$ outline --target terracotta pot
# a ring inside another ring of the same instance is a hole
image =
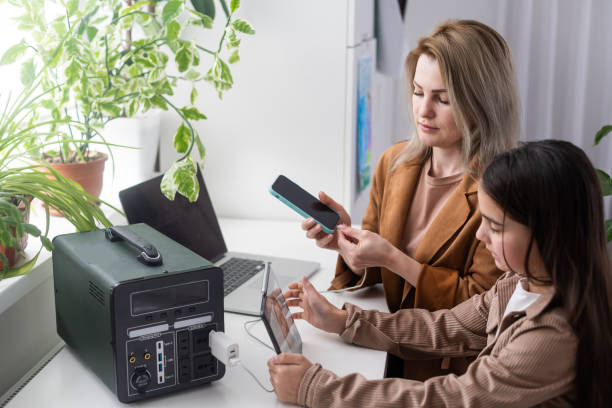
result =
[[[0,252],[4,254],[7,258],[9,263],[9,267],[14,266],[18,259],[20,254],[19,251],[12,247],[6,248],[0,244]],[[18,248],[22,251],[27,247],[28,234],[26,233],[25,235],[18,239]],[[26,209],[29,209],[29,205],[27,208],[24,202],[20,201],[18,208],[20,211],[24,212],[24,221],[27,222],[29,221],[29,211],[26,212]],[[2,260],[0,258],[0,271],[3,269],[4,265]],[[15,228],[11,227],[12,234],[15,236]],[[31,202],[33,198],[31,197],[27,200]]]
[[[105,163],[109,156],[104,153],[96,152],[98,158],[84,163],[50,163],[51,168],[52,167],[65,177],[74,181],[81,185],[84,191],[98,198],[102,190],[103,182],[103,175]],[[50,213],[55,216],[62,216],[62,214],[51,208]]]

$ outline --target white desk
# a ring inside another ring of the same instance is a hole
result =
[[[35,407],[120,407],[124,406],[88,368],[84,366],[68,348],[64,348],[8,403],[6,408]],[[229,250],[315,260],[321,263],[321,269],[311,279],[317,288],[326,289],[333,274],[336,258],[335,253],[317,248],[310,240],[306,239],[297,222],[262,221],[227,219],[220,222]],[[227,368],[225,376],[217,382],[188,390],[130,404],[134,406],[161,407],[231,407],[284,406],[276,398],[275,394],[263,391],[247,373],[239,367]],[[346,344],[337,336],[322,332],[301,321],[297,322],[303,342],[303,354],[313,362],[320,362],[327,368],[341,375],[359,371],[369,379],[382,378],[384,371],[385,353]],[[241,360],[265,384],[270,387],[266,361],[275,354],[249,337],[243,329],[243,323],[254,317],[225,313],[226,333],[239,343]],[[375,308],[386,311],[381,285],[358,293],[328,294],[328,298],[337,306],[348,300],[365,308]],[[261,339],[268,341],[262,323],[255,323],[250,331]]]

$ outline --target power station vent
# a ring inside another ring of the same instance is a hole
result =
[[[105,304],[104,292],[93,282],[89,280],[89,294],[95,299],[102,305],[104,306]]]

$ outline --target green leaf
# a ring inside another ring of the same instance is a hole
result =
[[[173,90],[168,80],[165,80],[162,85],[158,88],[158,94],[174,95],[173,94]]]
[[[177,183],[175,183],[174,178],[178,165],[175,161],[172,165],[164,175],[160,184],[160,188],[162,193],[167,198],[172,201],[174,200],[178,187]]]
[[[229,31],[228,38],[226,44],[227,49],[236,48],[240,45],[241,40],[238,38],[234,29],[230,29]]]
[[[201,19],[204,27],[212,30],[214,22],[212,18],[207,15],[204,14]]]
[[[128,117],[132,117],[138,110],[139,108],[139,104],[137,99],[132,99],[129,104],[128,107],[128,111],[127,115]]]
[[[594,144],[595,145],[597,145],[608,133],[612,132],[612,125],[605,125],[597,132],[595,137]]]
[[[27,233],[35,237],[36,237],[40,236],[41,232],[35,225],[31,224],[24,224],[24,228]]]
[[[148,76],[148,80],[149,84],[154,83],[163,79],[164,79],[165,71],[163,68],[156,68],[149,72]]]
[[[71,148],[69,143],[65,141],[62,144],[62,148],[64,152],[70,152]]]
[[[76,82],[80,77],[81,67],[79,63],[78,63],[76,59],[72,59],[71,63],[66,68],[64,72],[64,73],[66,77],[66,81],[69,86]]]
[[[134,60],[134,62],[140,64],[145,67],[148,68],[153,68],[156,66],[154,65],[153,65],[149,59],[147,59],[140,57],[135,57]]]
[[[241,19],[237,19],[232,22],[232,27],[237,31],[250,35],[255,34],[255,30],[252,27],[247,21]]]
[[[167,25],[169,21],[174,19],[179,16],[183,9],[183,2],[179,0],[169,0],[164,7],[162,11],[162,21],[163,25]]]
[[[192,65],[194,66],[198,66],[200,61],[200,58],[199,53],[196,48],[195,53],[191,53],[193,54],[193,58]]]
[[[215,17],[215,8],[213,0],[190,0],[195,10],[204,15],[208,16],[213,21]]]
[[[185,79],[194,82],[200,78],[200,73],[194,69],[190,69],[185,75]]]
[[[609,220],[605,220],[605,227],[607,239],[608,242],[612,241],[612,219],[607,219]]]
[[[196,175],[197,175],[197,168],[191,157],[186,157],[185,159],[174,162],[168,171],[164,175],[161,182],[161,192],[170,200],[174,200],[177,191],[178,192],[186,197],[191,202],[196,201],[199,194],[199,186]]]
[[[67,29],[63,20],[65,20],[62,18],[61,20],[57,20],[52,23],[52,27],[57,34],[61,37],[67,32]]]
[[[239,9],[240,5],[240,0],[231,0],[230,5],[230,13],[232,14]]]
[[[207,119],[207,117],[203,114],[196,108],[195,107],[187,108],[185,107],[180,109],[184,116],[186,118],[190,120],[196,120]]]
[[[212,18],[205,14],[198,12],[199,11],[189,9],[188,11],[199,18],[199,21],[197,20],[192,21],[192,24],[197,25],[201,25],[209,29],[213,27],[214,22]]]
[[[233,64],[239,61],[240,60],[239,51],[236,49],[231,55],[228,59],[229,64]]]
[[[117,105],[113,103],[109,102],[99,103],[101,109],[109,114],[113,117],[117,117],[121,116],[121,108]]]
[[[196,100],[197,100],[198,94],[197,90],[195,86],[193,86],[190,95],[190,101],[192,105],[194,105]]]
[[[172,20],[166,25],[167,37],[169,41],[174,41],[178,38],[180,31],[181,27],[179,23],[175,20]]]
[[[79,4],[79,0],[68,0],[67,4],[66,5],[66,9],[68,16],[70,16],[74,15],[75,12],[78,11]]]
[[[14,62],[23,55],[27,48],[26,44],[23,41],[11,47],[6,51],[0,59],[0,65],[12,64]]]
[[[192,62],[193,56],[189,49],[185,47],[181,47],[176,54],[175,58],[176,64],[177,62],[179,72],[184,72],[188,69]]]
[[[186,127],[184,123],[181,123],[175,135],[173,140],[173,144],[175,149],[178,153],[185,153],[188,149],[191,141],[192,135],[190,130]]]
[[[46,99],[48,100],[42,100],[40,105],[46,109],[50,110],[54,108],[55,108],[55,102],[52,100],[50,99]]]
[[[144,6],[149,4],[151,2],[148,0],[144,0],[136,3],[129,7],[122,9],[119,13],[120,16],[122,16],[137,10]]]
[[[601,187],[603,196],[607,196],[612,195],[612,180],[609,175],[605,172],[599,169],[595,169],[598,175]]]
[[[35,77],[35,67],[33,59],[30,59],[23,63],[21,67],[20,77],[22,85],[28,90],[34,81]]]
[[[201,165],[203,166],[206,154],[206,150],[199,136],[200,135],[196,135],[195,140],[197,149],[200,157]]]
[[[87,37],[90,42],[92,42],[98,32],[98,30],[96,27],[92,26],[88,26],[86,30]]]
[[[59,62],[64,53],[64,51],[65,47],[60,47],[54,51],[51,56],[47,61],[48,67],[51,68],[55,68]]]
[[[175,180],[178,186],[178,193],[186,197],[190,202],[194,202],[197,200],[199,193],[199,184],[197,178],[197,166],[189,156],[183,161],[188,162],[179,168],[175,174]]]
[[[41,243],[42,243],[46,250],[47,249],[48,251],[52,251],[54,246],[53,245],[51,240],[50,240],[45,236],[40,236]]]
[[[5,274],[1,275],[0,279],[10,278],[12,277],[21,276],[29,273],[36,263],[38,258],[38,254],[22,265],[15,268],[11,268],[7,273],[5,268]],[[2,254],[3,261],[6,261],[6,257]],[[7,264],[3,262],[3,265],[7,265]]]
[[[156,36],[162,29],[162,27],[158,21],[154,18],[150,18],[144,21],[137,20],[141,27],[145,36],[151,38]]]
[[[156,94],[151,98],[150,99],[150,103],[151,101],[152,105],[156,106],[166,111],[168,110],[168,107],[164,99],[160,95]]]
[[[216,59],[220,65],[221,69],[221,77],[225,82],[229,84],[233,84],[233,80],[229,66],[220,58]]]
[[[80,49],[79,42],[74,38],[70,38],[66,40],[65,45],[62,49],[65,49],[67,55],[73,57],[79,56],[80,54]]]
[[[87,21],[86,19],[82,19],[79,24],[76,31],[79,37],[83,34],[87,26]]]

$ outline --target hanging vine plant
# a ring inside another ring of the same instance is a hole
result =
[[[29,151],[35,151],[37,146],[46,146],[44,153],[54,161],[75,162],[88,160],[92,146],[105,144],[102,131],[107,122],[120,117],[129,117],[155,108],[174,112],[181,120],[173,139],[174,149],[181,155],[164,175],[160,187],[166,197],[173,200],[177,192],[192,201],[198,198],[197,166],[204,164],[205,148],[192,123],[207,118],[199,109],[196,84],[202,81],[211,83],[220,99],[234,84],[230,66],[240,60],[239,51],[242,36],[256,33],[251,24],[237,16],[241,0],[218,1],[223,11],[223,28],[218,39],[209,44],[215,20],[215,6],[212,0],[127,1],[123,0],[8,0],[20,9],[19,26],[27,35],[0,58],[0,64],[21,62],[22,83],[31,85],[36,67],[45,67],[41,83],[45,97],[33,101],[33,120],[49,117],[56,121],[43,132],[36,129],[29,133]],[[190,99],[179,104],[172,97],[181,82],[191,83]],[[186,27],[202,30],[201,41],[185,38]],[[65,42],[59,52],[54,52],[61,42]],[[198,160],[191,159],[196,150]]]

